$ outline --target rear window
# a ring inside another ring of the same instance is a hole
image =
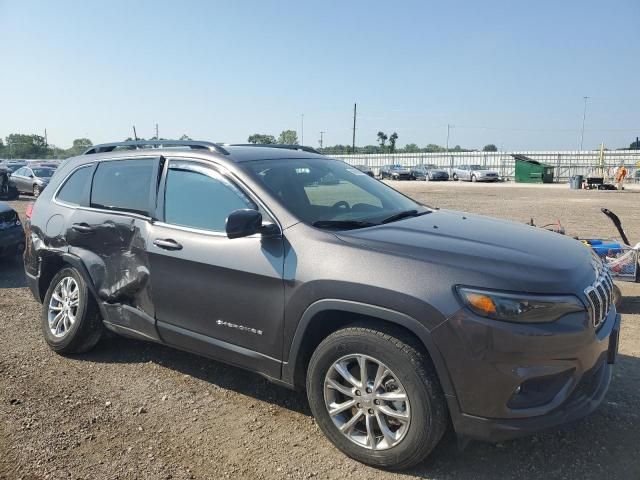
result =
[[[149,216],[150,195],[155,159],[141,159],[139,160],[123,160],[102,162],[98,165],[93,181],[91,195],[91,207],[104,209],[126,211]]]
[[[88,166],[76,170],[67,180],[63,185],[58,194],[57,199],[66,203],[74,205],[81,205],[85,199],[84,194],[88,191],[86,187],[90,182],[92,169]]]

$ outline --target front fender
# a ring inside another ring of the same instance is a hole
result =
[[[322,299],[311,304],[304,312],[295,331],[288,355],[283,364],[282,379],[286,384],[295,385],[295,371],[305,335],[314,318],[320,313],[328,311],[339,311],[363,315],[401,326],[412,332],[422,343],[432,359],[442,387],[449,400],[456,396],[443,358],[433,339],[430,331],[422,324],[412,317],[397,311],[374,305],[354,301],[339,299]]]

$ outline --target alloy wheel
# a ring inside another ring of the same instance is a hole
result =
[[[370,356],[359,354],[351,354],[338,359],[327,372],[324,383],[324,392],[325,404],[330,417],[340,432],[357,445],[372,450],[385,450],[398,445],[404,438],[409,428],[410,420],[410,407],[408,395],[398,378],[385,364]]]
[[[78,284],[73,277],[69,276],[61,279],[55,288],[51,296],[48,308],[48,324],[51,334],[58,338],[64,337],[68,333],[75,322],[80,304],[79,289]]]

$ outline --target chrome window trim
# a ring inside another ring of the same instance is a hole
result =
[[[133,160],[139,158],[152,158],[163,157],[168,163],[173,159],[178,159],[202,164],[208,167],[214,167],[219,174],[232,180],[243,193],[267,212],[273,221],[278,227],[282,236],[284,230],[276,215],[272,211],[248,185],[233,172],[228,169],[223,165],[211,159],[201,159],[190,156],[173,155],[167,156],[157,153],[144,152],[146,153],[130,157],[125,157],[105,158],[81,164],[71,170],[60,183],[53,194],[53,203],[62,207],[79,209],[83,211],[105,213],[132,217],[147,221],[155,225],[176,229],[193,233],[197,233],[215,236],[227,237],[226,232],[220,231],[204,230],[180,226],[159,221],[154,221],[151,216],[147,216],[132,212],[121,210],[116,210],[102,209],[94,207],[87,207],[62,201],[57,198],[60,191],[71,175],[80,169],[92,167],[99,163],[104,162],[128,160]],[[262,234],[254,234],[245,238],[261,238]]]
[[[167,169],[169,169],[171,160],[179,160],[192,162],[201,164],[209,168],[213,168],[213,170],[227,180],[231,182],[246,196],[253,202],[261,207],[271,218],[278,227],[281,235],[283,231],[283,227],[277,218],[261,199],[236,175],[224,166],[214,161],[199,159],[187,156],[165,156],[167,163]],[[185,231],[195,233],[214,234],[214,236],[222,236],[227,237],[226,231],[211,230],[207,230],[177,225],[164,222],[156,221],[154,224],[174,228]],[[261,237],[261,234],[254,234],[245,238],[256,238]]]
[[[73,169],[69,174],[65,176],[56,189],[53,195],[53,203],[59,205],[67,207],[77,208],[81,208],[81,205],[68,203],[58,199],[59,192],[64,186],[69,179],[74,173],[83,168],[89,168],[93,166],[93,163],[85,163],[87,164],[82,164]]]

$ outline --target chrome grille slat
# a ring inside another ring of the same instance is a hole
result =
[[[586,296],[589,303],[591,320],[595,328],[598,328],[606,318],[613,302],[613,282],[609,270],[606,266],[602,266],[598,272],[598,277],[595,282],[584,290]]]

